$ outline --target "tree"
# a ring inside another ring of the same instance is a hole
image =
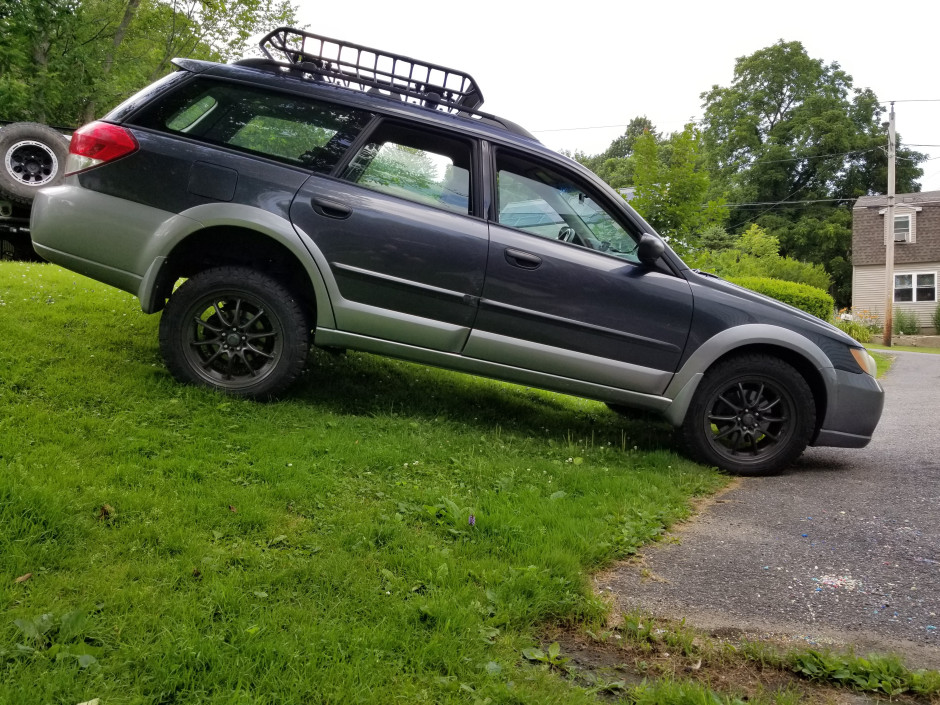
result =
[[[699,245],[702,250],[717,252],[731,249],[735,244],[737,238],[722,225],[714,223],[703,228],[699,240]]]
[[[745,232],[740,235],[736,244],[737,249],[743,252],[760,258],[765,257],[775,257],[779,256],[779,241],[775,236],[771,235],[758,225],[752,224]]]
[[[691,122],[681,132],[673,133],[666,142],[660,143],[652,133],[647,132],[636,139],[633,157],[635,163],[634,178],[635,193],[630,204],[645,218],[681,253],[688,251],[698,243],[700,232],[709,226],[720,223],[724,216],[720,200],[706,203],[706,197],[710,186],[708,174],[701,167],[699,133]]]
[[[614,188],[623,188],[633,184],[634,161],[632,157],[637,139],[644,134],[652,134],[657,140],[661,137],[650,119],[644,115],[635,117],[629,122],[623,135],[614,139],[605,151],[596,155],[587,155],[581,152],[567,155],[575,159],[593,171]]]
[[[20,0],[16,3],[0,0],[0,118],[11,120],[32,120],[70,127],[89,120],[171,70],[170,59],[177,56],[224,61],[247,54],[249,37],[282,24],[296,24],[296,10],[289,0],[194,0],[182,4],[173,0]]]
[[[733,81],[728,88],[716,85],[702,96],[705,115],[702,124],[707,162],[713,176],[713,189],[718,193],[728,192],[730,201],[750,205],[731,211],[729,227],[738,231],[749,222],[757,222],[779,239],[783,254],[823,264],[836,281],[835,299],[844,305],[851,280],[851,204],[858,196],[883,192],[886,184],[886,133],[881,123],[882,109],[873,91],[854,89],[853,80],[837,63],[825,64],[822,60],[809,57],[801,43],[781,41],[736,61]],[[898,152],[897,189],[901,192],[917,192],[923,155],[902,147]]]

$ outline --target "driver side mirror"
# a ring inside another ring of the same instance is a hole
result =
[[[665,249],[665,245],[661,239],[649,233],[643,233],[640,238],[637,248],[637,256],[640,262],[647,265],[652,265],[661,257]]]

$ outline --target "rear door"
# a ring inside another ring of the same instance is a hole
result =
[[[357,151],[339,180],[311,177],[300,190],[290,210],[294,224],[304,231],[326,258],[340,297],[332,303],[338,328],[343,331],[457,353],[462,349],[475,317],[482,289],[488,251],[488,228],[477,207],[475,148],[473,141],[438,132],[387,121],[378,126]]]

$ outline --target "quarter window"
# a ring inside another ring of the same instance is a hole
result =
[[[554,170],[524,160],[511,155],[498,155],[497,160],[498,197],[497,218],[501,225],[519,229],[546,239],[555,239],[614,255],[638,263],[636,255],[637,243],[624,227],[593,197],[592,193]]]
[[[424,131],[419,131],[396,125],[386,125],[379,128],[369,141],[355,156],[346,171],[345,177],[366,188],[436,208],[462,214],[471,213],[471,149],[468,143]]]
[[[336,165],[358,133],[371,117],[370,113],[289,94],[202,78],[192,81],[146,110],[134,120],[143,126],[253,153],[310,169],[319,173],[327,173]]]
[[[894,301],[899,302],[936,302],[936,281],[937,275],[934,271],[930,273],[915,273],[895,274]]]

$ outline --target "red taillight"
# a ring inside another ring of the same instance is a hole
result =
[[[84,126],[73,133],[70,144],[69,155],[66,166],[66,175],[88,169],[106,163],[135,152],[139,147],[137,140],[129,131],[119,126],[108,123],[95,121]]]

